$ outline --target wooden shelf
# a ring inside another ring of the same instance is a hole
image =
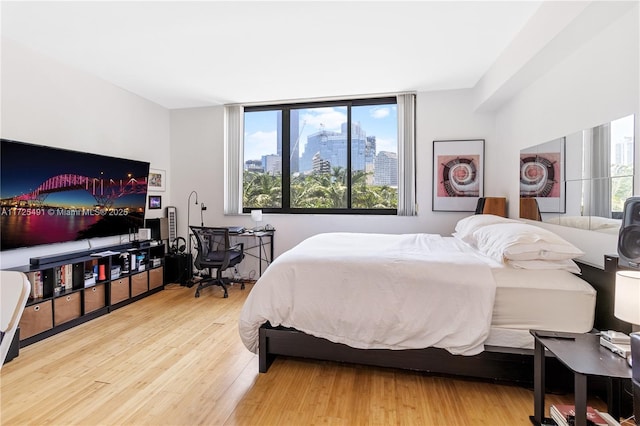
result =
[[[29,265],[11,269],[26,273],[32,283],[32,296],[27,303],[25,310],[20,322],[20,346],[26,346],[93,319],[159,291],[164,288],[164,266],[165,248],[164,244],[153,246],[149,244],[137,246],[128,244],[104,248],[100,251],[111,252],[101,256],[91,256],[95,250],[74,252],[70,254],[60,254],[32,259]],[[118,265],[122,268],[124,260],[122,253],[142,259],[142,266],[125,274],[112,275],[112,271],[116,272]],[[92,283],[85,287],[85,274],[90,274]],[[152,263],[150,259],[161,259],[159,263]]]

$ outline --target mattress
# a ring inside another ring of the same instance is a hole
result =
[[[596,291],[585,281],[571,273],[561,270],[525,270],[504,267],[491,269],[496,283],[496,291],[491,328],[486,345],[528,348],[533,347],[533,339],[527,330],[538,329],[583,333],[592,330],[594,321],[596,297]]]

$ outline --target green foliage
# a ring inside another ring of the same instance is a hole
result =
[[[633,165],[614,165],[611,166],[611,194],[612,200],[611,211],[616,212],[623,212],[624,203],[628,197],[633,195]]]
[[[335,167],[328,173],[302,174],[292,176],[290,184],[291,208],[347,209],[347,197],[346,172],[343,168]],[[282,176],[255,172],[245,171],[244,176],[243,206],[250,208],[282,208]],[[386,186],[379,186],[367,185],[367,178],[371,175],[362,171],[352,173],[352,208],[363,209],[397,209],[397,188]]]
[[[243,205],[247,207],[258,208],[280,208],[282,205],[282,180],[280,175],[272,175],[268,174],[246,171],[244,173],[243,201]]]

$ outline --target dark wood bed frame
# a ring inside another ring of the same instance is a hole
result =
[[[472,356],[453,355],[444,349],[434,348],[403,350],[367,350],[354,348],[312,336],[291,328],[273,327],[268,322],[259,329],[259,371],[265,374],[277,356],[296,357],[413,370],[439,374],[461,376],[529,384],[533,384],[533,350],[486,346],[482,353]],[[597,292],[595,321],[594,328],[601,330],[612,329],[629,332],[630,325],[617,320],[613,315],[615,266],[611,267],[611,262],[617,262],[617,256],[610,256],[608,261],[605,255],[605,270],[581,263],[582,277],[593,286]],[[547,359],[548,368],[554,369],[555,358]]]

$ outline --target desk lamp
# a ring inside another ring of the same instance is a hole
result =
[[[251,217],[252,219],[256,224],[255,228],[254,226],[254,231],[260,231],[259,224],[263,219],[262,212],[262,210],[251,210]]]
[[[615,295],[615,299],[614,316],[626,322],[631,323],[636,334],[638,332],[635,326],[640,325],[640,271],[629,271],[625,270],[616,272]],[[627,357],[628,363],[632,364],[630,353]]]

